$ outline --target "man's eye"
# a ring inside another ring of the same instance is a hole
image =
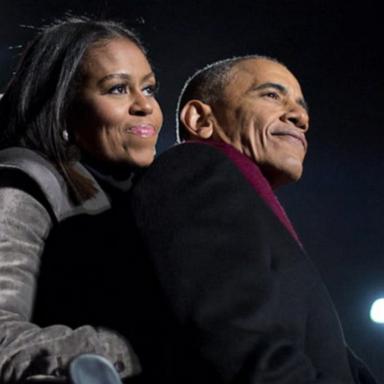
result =
[[[150,85],[145,87],[144,86],[143,91],[144,95],[149,96],[154,96],[156,93],[158,89],[156,85]]]
[[[114,86],[109,89],[108,93],[113,94],[126,94],[127,92],[127,86],[123,84],[119,84]]]
[[[264,96],[269,98],[276,99],[276,100],[280,99],[280,95],[276,92],[271,91],[266,93],[265,92]]]

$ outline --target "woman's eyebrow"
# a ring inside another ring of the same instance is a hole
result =
[[[142,78],[142,81],[145,81],[153,77],[153,78],[157,78],[156,77],[154,72],[151,72],[149,73]]]
[[[106,81],[113,79],[127,80],[128,81],[132,79],[132,76],[126,73],[113,73],[105,76],[96,83],[99,84],[100,84]],[[156,77],[155,76],[154,72],[151,72],[147,74],[142,78],[142,81],[145,81],[152,77]]]
[[[129,80],[133,77],[132,76],[126,73],[112,73],[114,74],[109,74],[105,76],[96,83],[99,84],[100,84],[108,80],[113,79],[118,79]]]

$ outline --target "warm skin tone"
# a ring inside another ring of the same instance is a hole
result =
[[[273,188],[291,181],[295,181],[300,178],[303,170],[303,162],[307,149],[307,143],[305,135],[308,130],[309,117],[299,83],[289,70],[281,64],[265,59],[247,59],[236,65],[229,74],[229,82],[225,88],[222,99],[214,105],[208,105],[198,100],[191,100],[186,104],[181,113],[181,120],[192,135],[205,139],[211,138],[231,144],[237,149],[258,164],[262,171],[269,181]]]
[[[123,38],[118,38],[99,43],[88,49],[81,66],[82,78],[78,93],[70,113],[69,125],[75,142],[85,154],[107,168],[114,169],[121,169],[128,165],[142,167],[147,166],[153,161],[155,154],[155,147],[163,119],[161,111],[155,96],[156,82],[155,76],[148,61],[142,51],[130,40]]]

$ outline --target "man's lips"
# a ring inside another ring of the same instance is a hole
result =
[[[307,147],[307,141],[304,134],[300,132],[296,132],[285,130],[280,130],[273,132],[272,135],[277,136],[284,136],[300,142],[303,146],[306,151]]]
[[[156,135],[157,133],[155,127],[150,124],[141,124],[137,125],[131,126],[126,129],[127,132],[140,137],[145,138],[151,137]]]

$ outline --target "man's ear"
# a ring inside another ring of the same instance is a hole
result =
[[[197,137],[203,139],[207,139],[211,137],[214,131],[214,118],[211,107],[203,102],[199,100],[194,99],[187,102],[182,109],[180,115],[180,119],[186,130],[190,133],[192,137]]]

